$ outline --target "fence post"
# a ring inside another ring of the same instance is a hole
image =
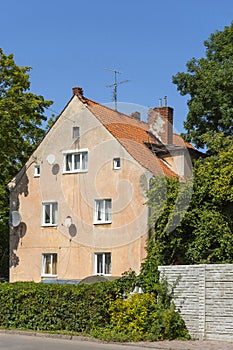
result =
[[[206,336],[206,265],[203,264],[198,266],[199,270],[199,339],[201,340],[205,340]]]

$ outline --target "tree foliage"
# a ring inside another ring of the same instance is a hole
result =
[[[25,162],[43,136],[45,132],[43,128],[43,124],[46,120],[44,113],[45,109],[51,105],[53,101],[47,101],[41,96],[36,95],[30,92],[30,85],[29,76],[30,66],[20,67],[15,64],[13,54],[5,55],[3,51],[0,47],[0,168],[1,172],[0,185],[0,276],[7,273],[8,265],[7,261],[8,257],[8,216],[9,212],[8,195],[6,188],[7,183],[13,178]]]
[[[205,141],[212,150],[212,155],[198,160],[195,164],[194,168],[193,187],[188,183],[180,183],[175,179],[155,179],[148,193],[148,204],[151,209],[152,214],[151,218],[153,226],[153,234],[148,243],[147,250],[148,254],[142,266],[142,275],[149,281],[151,281],[158,265],[182,264],[217,263],[233,263],[233,169],[232,165],[233,153],[233,139],[229,136],[227,137],[222,134],[218,134],[213,138],[206,138]],[[189,207],[184,215],[179,210],[177,203],[182,203],[189,190],[192,190],[192,196]],[[175,229],[169,230],[169,226],[179,213],[182,214],[180,217],[180,222],[176,221],[176,227],[172,226]],[[162,209],[157,216],[159,203],[162,204]]]
[[[187,131],[184,135],[187,141],[191,141],[198,147],[202,148],[206,145],[204,135],[208,134],[211,135],[217,132],[224,132],[225,135],[230,135],[233,130],[233,73],[233,21],[230,26],[225,27],[223,31],[217,31],[209,36],[211,37],[203,43],[206,48],[206,57],[198,59],[193,58],[186,63],[187,73],[180,72],[173,76],[173,81],[177,86],[177,88],[181,95],[189,95],[188,105],[189,111],[184,126]]]

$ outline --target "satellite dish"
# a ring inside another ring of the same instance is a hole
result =
[[[58,174],[60,169],[59,164],[54,164],[52,168],[52,173],[53,175],[57,175]]]
[[[71,224],[69,228],[69,234],[71,237],[75,237],[77,233],[77,229],[75,225],[73,224]]]
[[[64,226],[68,228],[72,225],[72,218],[69,216],[67,216],[64,223]]]
[[[16,227],[19,226],[19,225],[21,221],[21,216],[19,212],[17,211],[12,211],[10,214],[9,222],[12,227]]]
[[[55,156],[53,154],[49,154],[46,159],[49,164],[52,165],[55,161]]]

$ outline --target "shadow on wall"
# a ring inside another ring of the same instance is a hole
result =
[[[29,181],[26,172],[26,166],[24,166],[12,181],[9,186],[10,194],[10,208],[11,218],[9,219],[10,225],[10,267],[16,267],[19,263],[19,258],[16,253],[18,248],[19,243],[26,234],[27,230],[27,225],[22,220],[20,213],[20,205],[19,196],[23,194],[26,198],[29,194],[28,189],[28,185]],[[12,213],[17,214],[12,221]]]

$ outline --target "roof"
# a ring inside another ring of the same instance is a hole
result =
[[[85,102],[87,107],[92,113],[104,126],[122,145],[135,160],[144,167],[150,171],[156,176],[160,175],[164,175],[168,177],[177,177],[177,174],[170,169],[163,160],[155,156],[146,145],[147,142],[151,143],[160,142],[155,137],[148,132],[148,124],[137,120],[131,117],[93,101],[85,98]]]

